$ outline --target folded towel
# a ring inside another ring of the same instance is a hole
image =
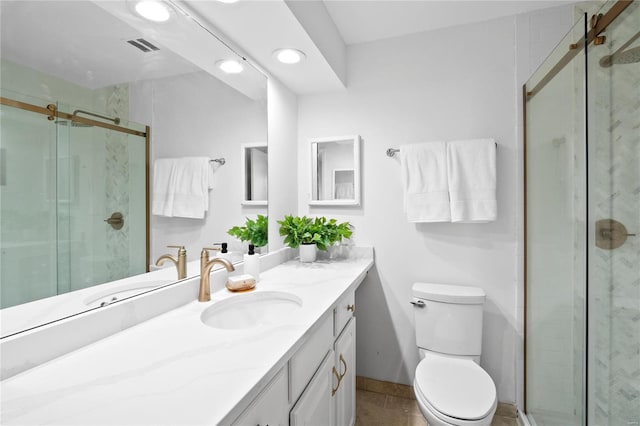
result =
[[[203,218],[209,207],[209,190],[212,186],[213,180],[213,172],[207,157],[184,157],[186,158],[164,159],[155,160],[154,169],[154,196],[152,214],[170,217]]]
[[[496,147],[494,139],[477,139],[473,140],[452,141],[447,143],[447,166],[452,222],[485,222],[494,221],[497,216],[496,185]]]
[[[451,221],[446,164],[446,146],[444,142],[435,142],[407,145],[402,146],[400,150],[401,174],[404,192],[404,206],[409,222],[447,222]]]

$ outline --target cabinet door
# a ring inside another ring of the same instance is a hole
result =
[[[333,399],[331,395],[332,374],[333,363],[335,356],[334,352],[330,351],[327,355],[309,384],[291,411],[290,416],[290,426],[334,426],[334,406]]]
[[[233,422],[233,426],[288,426],[288,388],[287,371],[286,367],[278,372],[276,377],[267,385],[243,413]]]
[[[335,367],[339,374],[340,379],[338,388],[333,397],[334,401],[336,418],[335,426],[351,426],[355,424],[355,381],[356,373],[355,369],[356,329],[356,320],[354,316],[349,322],[335,343]]]

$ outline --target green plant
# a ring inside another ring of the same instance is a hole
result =
[[[256,247],[264,247],[268,242],[268,216],[257,215],[257,219],[254,220],[247,218],[244,226],[235,226],[228,230],[227,233],[232,236],[237,238],[242,241],[248,241]]]
[[[292,248],[296,248],[302,244],[315,244],[321,250],[325,250],[334,243],[339,242],[344,238],[350,238],[352,234],[351,225],[347,222],[339,223],[334,219],[327,220],[324,216],[313,219],[305,217],[307,216],[299,217],[285,215],[284,219],[277,223],[281,225],[279,232],[280,236],[285,236],[284,243]]]

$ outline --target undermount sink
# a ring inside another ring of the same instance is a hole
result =
[[[104,306],[140,293],[142,293],[169,283],[174,282],[171,280],[157,280],[153,281],[147,281],[128,283],[116,286],[93,294],[84,300],[85,305],[91,308]]]
[[[221,329],[241,329],[267,325],[281,324],[291,317],[289,316],[302,307],[302,299],[287,292],[271,292],[260,292],[245,294],[240,294],[216,303],[205,309],[201,315],[201,321],[208,326]]]

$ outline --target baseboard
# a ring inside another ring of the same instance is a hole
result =
[[[415,399],[412,386],[368,378],[360,376],[356,376],[356,389],[379,393],[398,397]]]
[[[379,393],[387,395],[405,398],[415,399],[415,395],[412,386],[385,381],[378,380],[360,376],[356,376],[356,389]],[[520,422],[517,408],[514,404],[499,402],[496,411],[495,416],[507,417],[516,419]]]

